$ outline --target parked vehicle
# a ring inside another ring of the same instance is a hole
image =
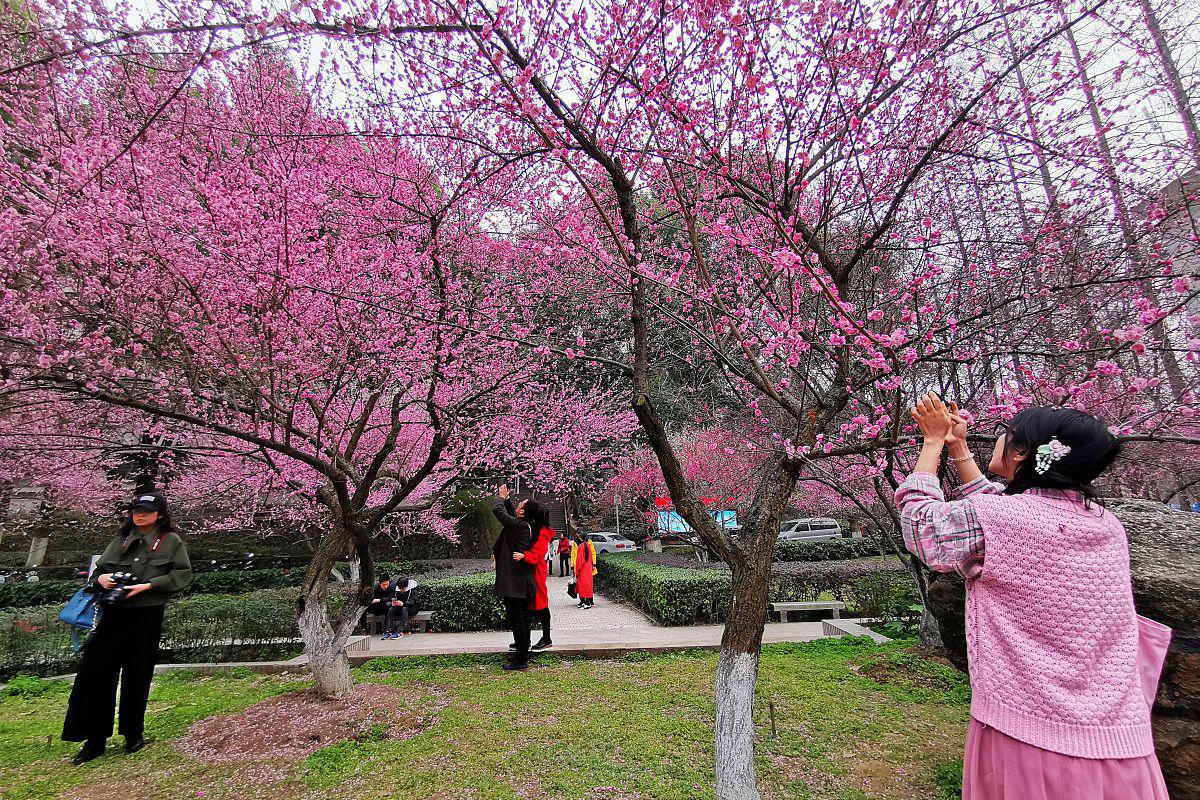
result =
[[[608,531],[601,531],[588,534],[589,540],[593,542],[597,554],[619,552],[631,552],[637,549],[637,545],[632,541],[624,537]]]
[[[831,518],[803,518],[783,522],[780,527],[779,541],[816,541],[843,537],[843,532],[837,521]]]

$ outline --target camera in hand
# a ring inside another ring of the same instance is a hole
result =
[[[110,576],[115,585],[110,589],[102,590],[96,599],[99,605],[106,606],[116,605],[125,600],[130,588],[138,583],[137,577],[130,572],[115,572]]]

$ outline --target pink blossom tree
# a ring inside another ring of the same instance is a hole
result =
[[[534,210],[525,246],[544,257],[530,261],[526,281],[564,281],[624,318],[623,348],[585,330],[539,343],[625,372],[635,410],[677,511],[731,567],[734,596],[717,675],[717,796],[756,797],[751,713],[771,557],[781,510],[819,462],[864,455],[864,476],[885,492],[905,467],[901,448],[910,436],[902,409],[919,393],[934,388],[970,403],[980,426],[1030,401],[1066,403],[1116,411],[1131,393],[1139,401],[1114,423],[1148,436],[1192,437],[1173,423],[1171,410],[1193,406],[1196,370],[1185,348],[1194,322],[1186,314],[1197,287],[1157,248],[1153,214],[1131,225],[1140,246],[1133,253],[1113,212],[1114,189],[1131,209],[1161,184],[1173,153],[1136,140],[1134,132],[1109,127],[1109,154],[1125,152],[1114,188],[1087,104],[1065,109],[1059,99],[1078,90],[1079,75],[1056,67],[1071,46],[1064,34],[1095,20],[1095,9],[957,5],[935,16],[908,4],[749,2],[733,4],[610,5],[604,14],[549,4],[494,10],[482,4],[428,4],[403,22],[433,21],[462,28],[439,36],[399,86],[361,82],[425,119],[440,113],[451,133],[528,162],[528,196],[552,199]],[[676,359],[722,394],[758,456],[737,541],[728,537],[706,513],[656,386]],[[1113,78],[1105,93],[1148,91]],[[1171,381],[1140,377],[1165,364]],[[375,50],[401,55],[384,39]],[[663,349],[682,338],[688,351]],[[438,88],[437,105],[421,105]]]
[[[517,346],[521,352],[583,363],[622,381],[676,509],[731,567],[734,595],[717,674],[717,797],[756,798],[752,712],[771,556],[781,511],[799,485],[820,475],[836,486],[839,463],[854,463],[883,496],[903,472],[911,434],[902,410],[918,394],[936,388],[969,409],[983,438],[989,423],[1031,403],[1059,403],[1102,411],[1128,438],[1195,443],[1197,283],[1184,265],[1198,244],[1194,228],[1170,227],[1159,189],[1193,166],[1190,150],[1146,137],[1129,111],[1164,87],[1191,113],[1172,71],[1180,61],[1140,4],[951,4],[934,12],[921,4],[786,0],[660,5],[612,2],[603,10],[538,2],[503,7],[433,1],[416,6],[358,9],[331,2],[318,9],[264,14],[220,3],[204,18],[129,30],[70,15],[11,75],[155,41],[166,30],[193,35],[203,59],[267,40],[281,47],[320,39],[339,90],[388,113],[363,128],[384,135],[468,145],[506,189],[488,195],[517,258],[498,261],[505,282],[490,296],[523,311],[491,326],[440,317],[409,296],[380,296],[379,309],[434,321],[436,328]],[[735,426],[757,465],[745,494],[741,537],[733,541],[709,517],[680,454],[675,399],[663,389],[679,378]],[[1132,30],[1121,68],[1096,72],[1089,54],[1114,29]]]
[[[504,323],[520,312],[495,292],[491,268],[516,254],[479,226],[493,194],[505,190],[490,175],[473,172],[468,148],[429,148],[421,158],[392,138],[361,139],[318,110],[292,70],[271,53],[258,53],[183,90],[160,76],[195,69],[191,55],[159,58],[132,48],[122,58],[69,76],[22,74],[26,106],[4,131],[3,211],[5,438],[33,445],[52,440],[83,453],[126,432],[121,425],[135,419],[168,430],[220,465],[206,477],[225,481],[233,468],[244,473],[250,497],[282,494],[323,515],[326,527],[303,581],[298,602],[299,624],[319,692],[338,695],[351,685],[344,648],[371,593],[371,537],[394,513],[434,510],[440,490],[465,469],[523,469],[547,484],[566,481],[630,428],[603,388],[582,394],[560,380],[540,380],[546,359],[478,329]],[[363,565],[354,595],[341,611],[329,604],[330,567],[348,555]],[[450,524],[430,512],[428,522],[447,529]],[[36,408],[40,427],[25,427]]]

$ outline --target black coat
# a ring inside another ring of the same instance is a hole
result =
[[[525,552],[531,546],[532,534],[531,526],[523,520],[516,517],[510,501],[498,501],[493,508],[493,512],[503,527],[493,548],[496,572],[495,593],[501,597],[524,598],[534,597],[535,591],[534,566],[523,561],[517,562],[513,561],[513,552]]]

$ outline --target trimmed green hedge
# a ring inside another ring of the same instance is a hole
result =
[[[880,549],[873,539],[865,538],[842,538],[817,541],[781,541],[777,543],[773,556],[774,560],[784,562],[808,562],[858,559],[882,555]]]
[[[82,584],[78,580],[43,580],[31,582],[19,581],[21,582],[7,581],[0,585],[0,609],[19,608],[66,602]]]
[[[218,594],[238,594],[265,589],[278,589],[299,585],[304,573],[304,569],[281,568],[195,572],[187,595]],[[66,602],[82,585],[81,580],[50,580],[31,582],[6,582],[0,585],[0,609],[19,608]]]
[[[288,576],[292,585],[246,593],[224,594],[188,594],[168,603],[164,624],[163,659],[181,662],[235,660],[274,657],[297,646],[280,641],[299,637],[295,616],[298,574]],[[44,673],[72,671],[77,657],[70,649],[70,630],[56,619],[63,603],[78,586],[74,581],[69,583],[67,596],[52,603],[0,611],[0,678],[22,671]],[[422,610],[433,611],[433,629],[452,632],[498,629],[504,627],[504,607],[493,591],[494,575],[490,572],[461,576],[435,577],[420,582]],[[332,584],[330,602],[334,608],[340,607],[347,597]],[[213,572],[209,576],[232,576],[234,585],[242,577],[233,572]],[[39,586],[42,582],[14,586]],[[272,574],[275,570],[255,570]],[[268,576],[255,576],[265,581]]]
[[[208,594],[240,594],[267,589],[281,589],[300,585],[305,573],[305,567],[289,568],[270,568],[247,570],[196,571],[186,594],[190,596]],[[80,580],[45,580],[32,582],[7,582],[0,584],[0,609],[31,607],[66,602],[82,584]],[[377,565],[392,574],[418,575],[429,571],[446,569],[452,562],[402,562]]]
[[[432,627],[438,631],[457,632],[498,629],[503,628],[505,623],[504,606],[494,592],[495,578],[493,573],[481,573],[475,575],[433,579],[421,583],[419,591],[422,609],[433,612]]]
[[[265,590],[240,595],[195,595],[181,598],[167,605],[162,641],[163,661],[189,662],[272,655],[284,649],[293,651],[296,646],[276,641],[299,637],[295,619],[295,591]],[[78,657],[70,648],[70,629],[57,620],[61,605],[55,605],[0,611],[0,676],[26,671],[49,673],[71,671]]]
[[[606,555],[598,559],[598,582],[605,590],[631,602],[660,624],[671,626],[679,626],[716,621],[727,607],[731,591],[731,574],[725,570],[666,567],[638,562],[626,556]]]
[[[728,610],[732,588],[731,575],[727,569],[706,567],[696,569],[662,566],[641,562],[627,555],[605,555],[598,560],[599,580],[603,588],[633,603],[658,622],[665,625],[684,625],[721,621]],[[909,573],[898,561],[873,559],[856,561],[834,561],[780,565],[773,573],[769,590],[769,602],[791,602],[812,601],[827,593],[846,603],[849,615],[886,618],[905,611],[917,598],[916,588]]]

